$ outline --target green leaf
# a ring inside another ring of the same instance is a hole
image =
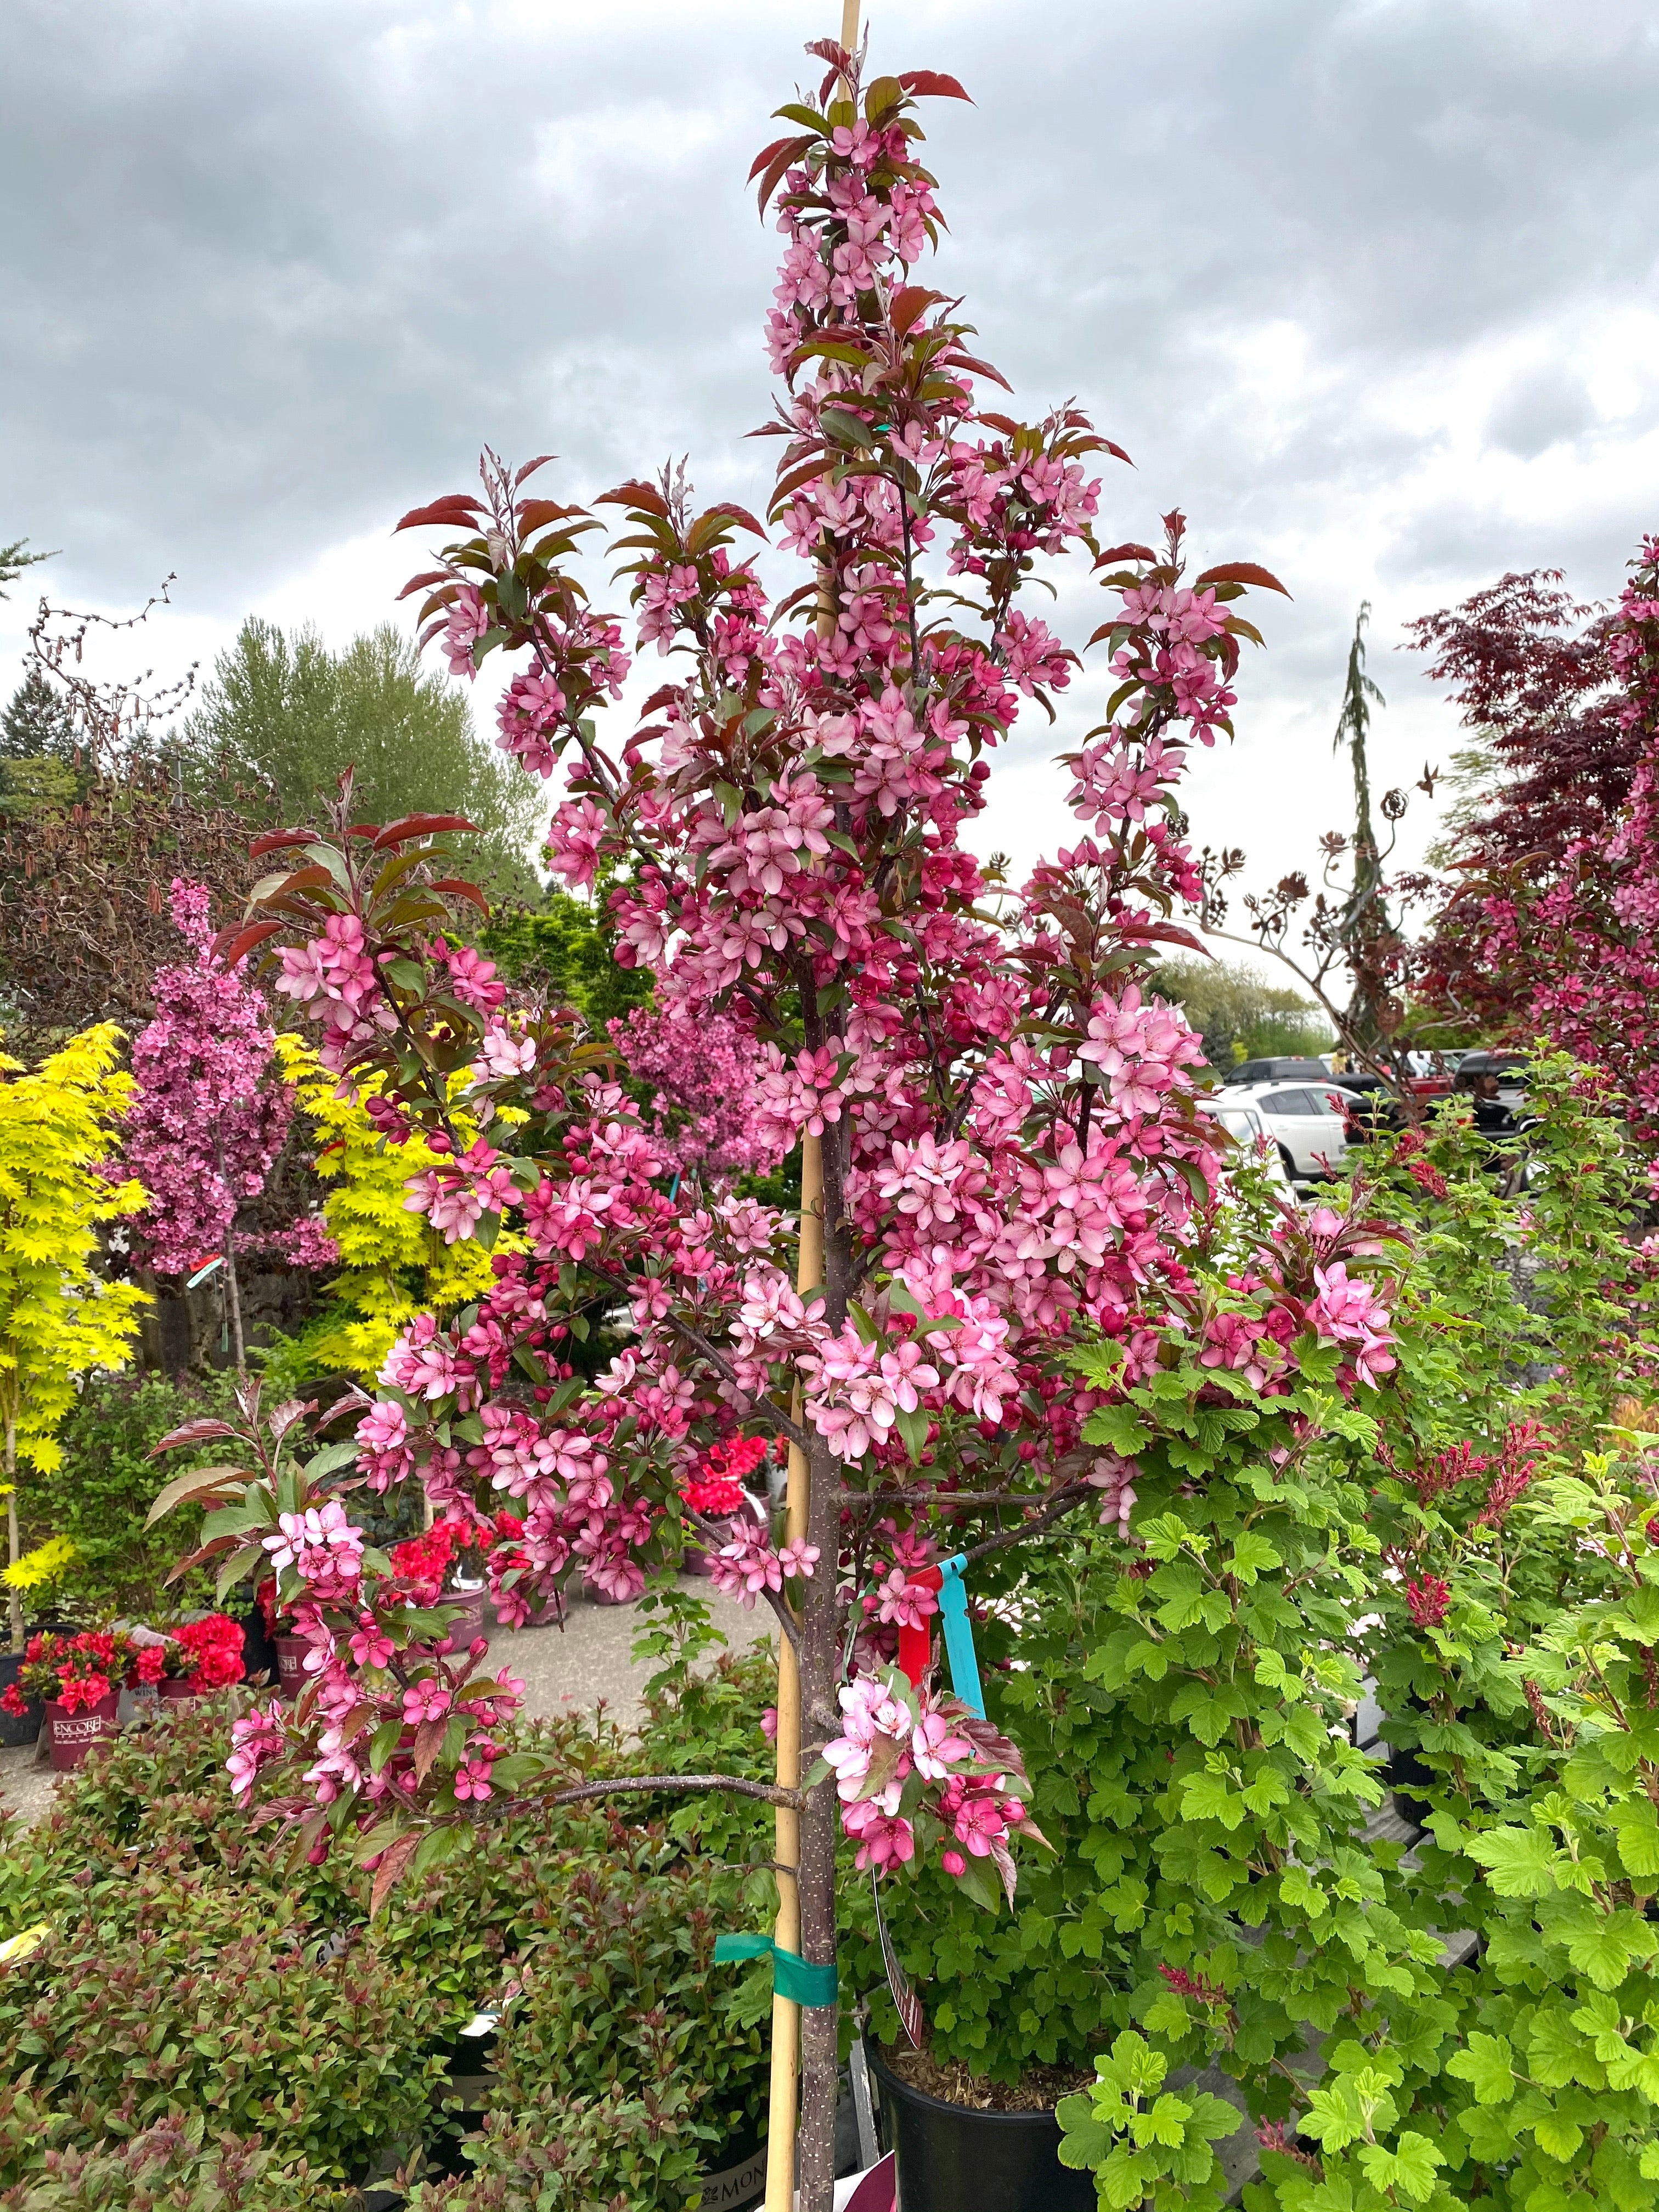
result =
[[[1553,2107],[1537,2117],[1532,2123],[1532,2131],[1538,2144],[1552,2157],[1565,2164],[1572,2159],[1583,2143],[1583,2131],[1574,2120]]]
[[[1651,1804],[1619,1805],[1613,1813],[1620,1854],[1628,1874],[1639,1880],[1659,1875],[1659,1820]]]
[[[1478,2103],[1489,2106],[1504,2102],[1513,2097],[1516,2085],[1511,2047],[1504,2039],[1479,2032],[1470,2034],[1466,2048],[1456,2052],[1447,2063],[1446,2070],[1451,2076],[1470,2081]]]
[[[1427,2137],[1412,2131],[1401,2133],[1393,2153],[1377,2144],[1363,2144],[1357,2155],[1368,2180],[1380,2191],[1392,2190],[1416,2203],[1426,2203],[1436,2189],[1436,2169],[1446,2160]]]
[[[1488,1869],[1488,1881],[1498,1896],[1534,1898],[1549,1894],[1556,1887],[1553,1869],[1557,1854],[1549,1837],[1534,1829],[1501,1827],[1469,1840],[1466,1847],[1470,1856]]]
[[[1247,1810],[1242,1797],[1231,1789],[1224,1775],[1206,1773],[1186,1777],[1183,1785],[1182,1816],[1191,1820],[1214,1819],[1230,1832],[1238,1828]]]

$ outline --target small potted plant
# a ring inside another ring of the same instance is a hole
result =
[[[487,1587],[483,1579],[464,1578],[456,1570],[457,1538],[463,1534],[454,1524],[437,1520],[429,1528],[392,1547],[389,1555],[397,1577],[410,1586],[411,1601],[421,1607],[460,1607],[459,1615],[449,1622],[447,1632],[458,1649],[469,1644],[483,1634]],[[466,1531],[462,1541],[470,1540],[471,1531]]]
[[[304,1638],[291,1633],[291,1617],[279,1606],[276,1577],[268,1577],[258,1583],[256,1592],[256,1611],[267,1643],[275,1657],[275,1687],[280,1696],[296,1697],[303,1681],[303,1661],[309,1647]],[[251,1620],[243,1628],[243,1651],[245,1668],[252,1649]]]
[[[162,1669],[156,1685],[163,1702],[180,1702],[240,1681],[246,1677],[243,1626],[222,1613],[213,1613],[172,1626],[162,1648]]]
[[[0,1700],[14,1716],[27,1698],[40,1699],[50,1736],[52,1767],[59,1772],[77,1768],[94,1747],[115,1739],[120,1686],[134,1668],[135,1648],[128,1637],[120,1632],[88,1631],[69,1636],[46,1632],[29,1638],[18,1683],[11,1685]]]
[[[736,1437],[710,1447],[699,1462],[695,1473],[680,1486],[681,1499],[701,1528],[702,1540],[687,1540],[682,1561],[684,1572],[707,1577],[712,1572],[711,1537],[726,1538],[736,1519],[756,1520],[764,1525],[768,1516],[744,1490],[744,1480],[764,1462],[768,1451],[767,1441],[758,1437]]]

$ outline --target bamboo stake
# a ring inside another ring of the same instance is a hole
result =
[[[800,2006],[774,1992],[765,2212],[790,2212],[793,2199],[801,2021]],[[822,1139],[809,1133],[803,1138],[801,1211],[796,1287],[800,1293],[822,1284],[823,1271]],[[798,1790],[800,1778],[801,1688],[796,1650],[787,1638],[780,1638],[775,1775],[780,1787]],[[786,1528],[787,1540],[805,1539],[809,1526],[810,1474],[807,1457],[799,1446],[791,1445],[788,1463]],[[780,1879],[775,1941],[792,1951],[801,1948],[799,1886],[791,1873]],[[799,1859],[799,1816],[797,1809],[780,1807],[775,1815],[775,1856],[779,1868],[794,1869]],[[802,1397],[796,1389],[793,1411],[799,1419]]]
[[[765,2212],[793,2212],[794,2203],[802,2008],[774,1991]],[[801,1206],[796,1287],[799,1294],[821,1285],[825,1277],[822,1138],[809,1133],[803,1136]],[[801,1686],[797,1652],[788,1638],[780,1638],[775,1774],[780,1786],[797,1790],[800,1780]],[[790,1446],[786,1517],[787,1540],[805,1539],[809,1529],[811,1495],[809,1460],[798,1445]],[[778,1944],[798,1953],[802,1943],[799,1885],[791,1872],[778,1881],[779,1906],[774,1935]],[[780,1806],[775,1815],[775,1859],[780,1869],[796,1869],[800,1861],[799,1811]],[[860,0],[843,0],[841,44],[850,53],[856,49],[860,33]],[[836,614],[827,571],[817,616],[820,633],[833,628]],[[801,1417],[802,1395],[797,1388],[793,1408],[798,1423]]]

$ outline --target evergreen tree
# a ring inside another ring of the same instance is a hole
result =
[[[57,556],[52,552],[37,553],[27,551],[27,539],[19,539],[0,547],[0,600],[8,596],[4,587],[15,580],[28,568]]]
[[[38,665],[32,665],[0,717],[0,758],[7,761],[52,759],[74,765],[78,750],[72,714],[66,702],[52,687]]]

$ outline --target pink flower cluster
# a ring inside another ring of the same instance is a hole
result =
[[[826,1745],[822,1757],[836,1778],[845,1829],[857,1841],[856,1866],[884,1872],[915,1856],[915,1814],[901,1810],[913,1775],[923,1784],[921,1802],[950,1837],[941,1853],[945,1871],[960,1878],[970,1858],[993,1858],[1012,1898],[1014,1869],[1008,1844],[1012,1833],[1025,1833],[1042,1840],[1011,1785],[1026,1787],[1023,1769],[1014,1748],[952,1699],[915,1689],[891,1669],[884,1678],[860,1676],[839,1692],[843,1733]]]

